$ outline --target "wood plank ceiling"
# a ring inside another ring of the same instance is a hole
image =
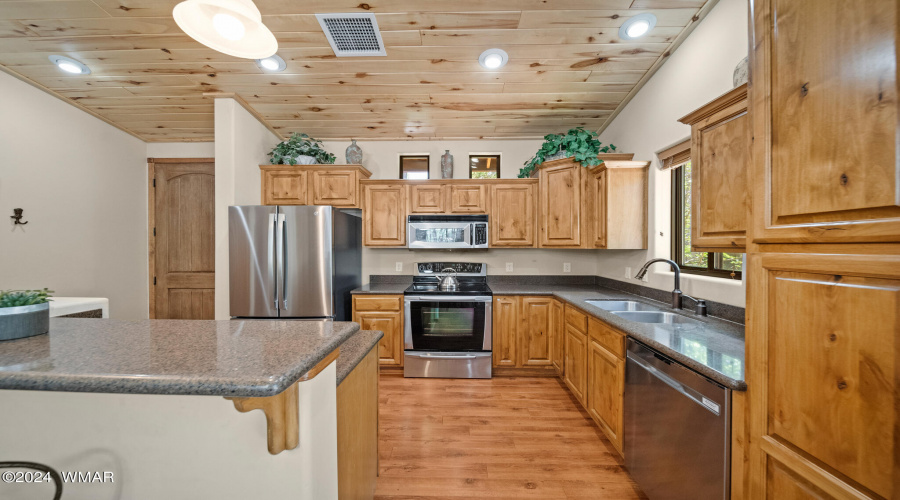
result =
[[[717,0],[367,0],[256,0],[266,25],[275,33],[288,70],[275,74],[263,73],[253,61],[230,57],[207,48],[182,33],[170,15],[178,0],[0,0],[0,68],[68,101],[147,141],[205,141],[213,139],[213,102],[205,93],[222,92],[238,94],[281,135],[300,130],[322,139],[534,138],[576,126],[600,130],[707,12]],[[330,12],[375,12],[388,57],[336,58],[313,14]],[[653,12],[659,20],[655,30],[633,43],[618,38],[618,27],[632,16],[644,12]],[[48,62],[51,54],[67,55],[90,66],[91,75],[69,76]],[[481,52],[495,46],[509,53],[509,63],[500,70],[486,71],[476,62]]]

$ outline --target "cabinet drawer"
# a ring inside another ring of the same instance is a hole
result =
[[[587,333],[587,315],[570,306],[567,305],[565,309],[565,315],[566,323],[572,326],[582,333]]]
[[[594,318],[589,318],[588,328],[590,338],[620,358],[625,358],[625,335],[619,332],[601,321]]]
[[[402,296],[354,296],[353,303],[355,311],[400,311],[402,307]]]

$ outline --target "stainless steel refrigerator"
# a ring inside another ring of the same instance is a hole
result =
[[[327,206],[229,206],[229,250],[230,316],[245,318],[330,318],[343,321],[351,320],[351,290],[361,285],[361,239],[362,222],[358,210],[345,210]]]

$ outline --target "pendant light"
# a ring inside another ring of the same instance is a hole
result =
[[[261,13],[252,0],[185,0],[174,7],[173,16],[179,27],[188,35],[199,42],[217,51],[237,57],[251,59],[263,59],[273,55],[278,49],[277,41],[273,34],[262,22]]]

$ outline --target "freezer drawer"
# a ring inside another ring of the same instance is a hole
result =
[[[624,450],[627,470],[650,499],[661,500],[727,499],[730,495],[730,421],[731,392],[724,387],[633,340],[628,339],[626,363]]]

